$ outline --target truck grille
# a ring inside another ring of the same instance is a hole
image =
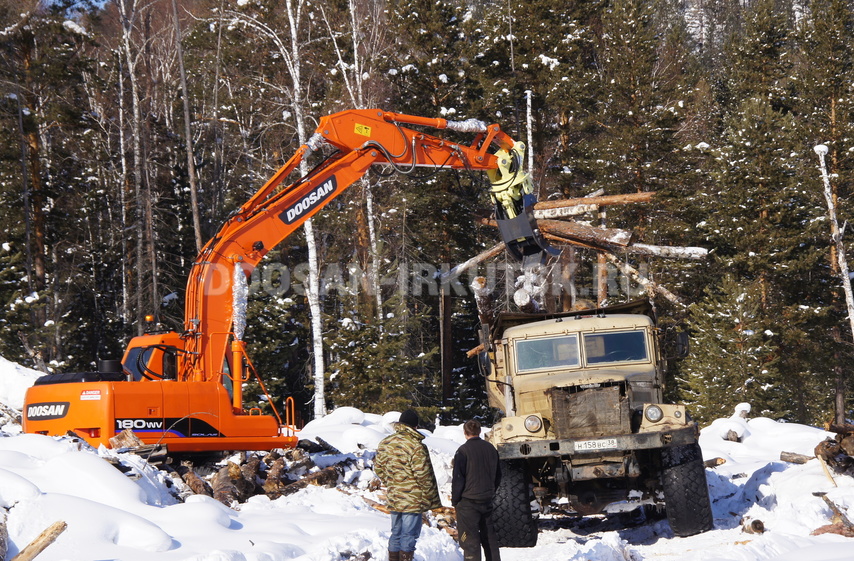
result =
[[[552,427],[558,439],[588,438],[631,433],[629,401],[625,394],[625,385],[620,383],[589,388],[572,387],[566,388],[553,388],[547,391],[552,407]]]

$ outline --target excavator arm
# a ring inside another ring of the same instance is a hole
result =
[[[187,353],[178,378],[188,380],[204,380],[221,371],[229,344],[229,335],[237,330],[237,340],[243,337],[240,329],[233,330],[234,314],[242,283],[268,251],[274,247],[366,173],[372,165],[390,166],[405,175],[420,167],[478,170],[486,171],[492,184],[491,192],[505,239],[517,257],[539,255],[547,246],[538,236],[526,208],[534,205],[530,179],[520,166],[525,146],[511,139],[497,124],[487,125],[477,120],[455,121],[419,117],[375,110],[350,110],[323,117],[314,134],[266,184],[235,213],[202,251],[194,264],[187,284],[184,335],[187,340]],[[307,174],[283,188],[281,183],[311,154],[324,145],[334,147],[337,151]],[[405,127],[415,125],[476,134],[470,145],[456,143]],[[505,227],[514,220],[523,227]],[[497,146],[495,154],[489,151],[493,144]]]

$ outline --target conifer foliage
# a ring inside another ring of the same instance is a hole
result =
[[[54,370],[90,370],[98,358],[118,358],[128,339],[144,329],[143,315],[154,314],[166,328],[181,329],[184,286],[195,252],[187,150],[197,172],[201,237],[206,240],[299,146],[298,106],[309,129],[323,115],[356,105],[424,116],[496,122],[515,139],[530,143],[531,169],[539,199],[656,192],[654,203],[608,208],[606,226],[630,229],[641,243],[706,247],[712,253],[704,262],[623,255],[622,259],[677,293],[686,306],[666,304],[666,323],[693,334],[692,355],[673,364],[673,393],[701,419],[713,419],[743,400],[768,417],[811,423],[851,415],[853,355],[813,146],[823,142],[840,220],[851,220],[854,156],[854,3],[850,0],[566,1],[533,0],[521,7],[495,1],[411,0],[288,4],[300,22],[294,38],[287,15],[274,0],[178,2],[177,36],[170,1],[0,2],[0,309],[0,357]],[[312,368],[311,319],[322,314],[328,407],[350,405],[374,412],[416,406],[428,416],[442,412],[448,421],[476,415],[491,422],[476,362],[465,353],[478,344],[476,308],[465,278],[441,288],[441,272],[497,243],[498,232],[475,224],[490,211],[486,184],[478,173],[418,169],[408,174],[373,173],[315,217],[321,306],[311,313],[303,289],[308,240],[298,232],[275,250],[254,274],[246,341],[274,404],[294,395],[304,419],[311,418]],[[175,40],[181,42],[188,83],[192,148],[187,143]],[[576,284],[592,283],[597,253],[578,248],[572,265]],[[623,278],[611,278],[611,302],[631,298]],[[300,49],[300,84],[293,87],[294,70],[292,38]],[[249,387],[246,399],[267,408],[259,389]],[[496,277],[493,261],[470,273]],[[440,337],[450,330],[451,350],[440,353]],[[577,219],[599,223],[603,218],[589,214]],[[453,387],[442,388],[443,366]]]

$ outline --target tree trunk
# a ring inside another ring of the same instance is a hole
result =
[[[836,195],[830,182],[825,160],[825,156],[827,152],[827,147],[823,145],[815,146],[815,151],[819,157],[824,190],[824,195],[828,209],[828,214],[831,231],[831,239],[836,250],[837,272],[842,284],[845,296],[846,308],[852,338],[854,338],[854,292],[852,292],[852,286],[843,239],[843,233],[839,226],[836,209]],[[836,407],[835,416],[837,424],[845,424],[845,385],[844,378],[837,369],[836,392],[835,401]]]
[[[194,157],[193,141],[191,129],[191,116],[185,68],[184,67],[180,25],[176,0],[172,0],[172,5],[174,20],[175,37],[183,100],[184,132],[187,155],[187,163],[191,200],[191,207],[197,253],[201,251],[203,244],[199,212],[198,195]]]

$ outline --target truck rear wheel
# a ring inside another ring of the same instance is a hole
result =
[[[662,449],[662,480],[667,518],[675,535],[683,537],[701,533],[712,529],[714,524],[705,472],[700,447],[697,443],[688,445]]]
[[[501,482],[493,501],[493,523],[500,547],[534,547],[537,542],[537,522],[531,511],[531,503],[533,499],[530,490],[530,480],[523,462],[509,461],[501,461]]]

